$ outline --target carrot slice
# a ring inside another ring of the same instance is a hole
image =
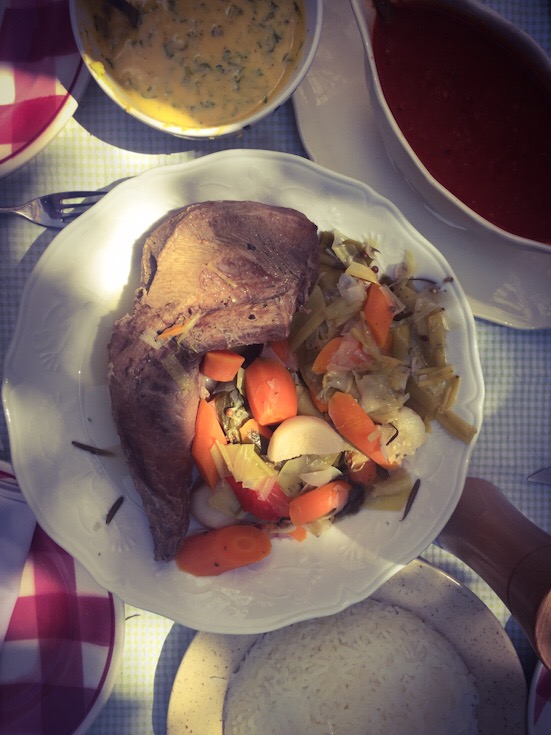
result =
[[[265,531],[255,526],[249,525],[232,525],[195,534],[185,538],[180,546],[176,555],[176,561],[178,568],[195,576],[217,576],[225,572],[255,563],[265,558],[271,552],[271,539]]]
[[[268,425],[280,422],[297,414],[298,408],[298,397],[295,384],[289,372],[282,363],[268,358],[258,357],[245,369],[245,389],[248,402],[254,418],[262,425]]]
[[[245,359],[242,355],[229,350],[217,350],[207,352],[203,358],[201,372],[207,377],[220,382],[227,382],[233,380]]]
[[[320,413],[326,413],[328,408],[327,402],[319,398],[319,396],[313,393],[312,389],[309,389],[310,396],[315,407]]]
[[[327,410],[327,402],[319,398],[319,395],[323,387],[322,375],[317,374],[312,371],[311,367],[305,366],[301,368],[301,375],[309,392],[311,399],[318,411],[324,414]]]
[[[353,481],[365,487],[369,487],[378,477],[377,464],[374,460],[362,455],[361,453],[353,452],[348,452],[345,459],[348,470],[347,475]]]
[[[363,313],[371,333],[377,345],[382,348],[387,347],[390,332],[390,328],[394,317],[394,305],[385,289],[379,283],[373,283],[369,286],[365,303],[363,307]]]
[[[305,540],[308,534],[307,530],[303,526],[299,526],[289,532],[289,536],[298,541],[301,542]]]
[[[347,501],[351,485],[344,480],[334,480],[334,481],[313,489],[293,498],[289,504],[289,513],[292,523],[296,526],[303,526],[327,515],[332,512],[341,510]]]
[[[158,335],[159,339],[163,340],[167,340],[173,337],[181,334],[186,328],[186,324],[175,324],[165,329]]]
[[[256,432],[268,440],[272,436],[273,432],[269,427],[260,425],[256,419],[252,418],[244,423],[239,429],[240,438],[243,443],[255,443],[251,438],[252,433]]]
[[[282,339],[284,340],[271,341],[269,344],[270,347],[283,363],[285,363],[289,356],[290,352],[289,339]]]
[[[226,444],[227,440],[222,428],[219,423],[214,403],[208,402],[204,399],[200,399],[196,418],[195,433],[192,443],[191,454],[204,481],[213,489],[220,478],[210,450],[217,441]]]
[[[328,403],[328,410],[329,416],[339,434],[347,440],[360,451],[381,466],[388,468],[394,467],[386,459],[381,449],[377,426],[352,395],[342,392],[336,392],[330,399]]]
[[[326,372],[330,363],[332,358],[341,346],[344,340],[344,337],[340,336],[332,339],[322,348],[315,359],[311,369],[316,374],[322,374]]]

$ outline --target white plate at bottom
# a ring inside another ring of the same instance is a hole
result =
[[[188,163],[159,167],[118,185],[93,207],[60,232],[43,255],[26,284],[17,325],[6,362],[2,395],[8,423],[13,462],[22,492],[44,530],[85,566],[97,582],[129,604],[155,612],[194,629],[229,634],[264,632],[302,619],[334,613],[369,595],[393,573],[422,553],[443,529],[461,494],[474,441],[467,445],[435,425],[429,440],[408,463],[410,474],[423,481],[407,519],[388,509],[348,516],[317,539],[313,535],[300,544],[282,538],[274,543],[272,554],[259,565],[204,579],[180,572],[175,562],[155,562],[148,522],[120,450],[109,401],[107,346],[115,319],[125,313],[139,281],[139,263],[145,234],[171,211],[194,202],[225,199],[252,200],[299,209],[322,229],[336,229],[352,237],[377,236],[377,264],[385,272],[404,259],[406,250],[414,256],[416,274],[445,285],[445,302],[448,323],[447,354],[462,382],[457,408],[463,419],[481,428],[484,388],[472,315],[461,287],[443,256],[415,231],[391,204],[360,183],[337,175],[299,157],[267,151],[235,150],[212,154]],[[98,456],[74,448],[72,440],[113,451],[111,456]],[[105,523],[106,514],[120,496],[126,498],[110,524]]]
[[[411,611],[450,641],[476,679],[480,701],[477,712],[480,735],[523,735],[526,731],[526,712],[527,690],[521,665],[511,641],[497,619],[474,594],[441,571],[421,560],[414,560],[372,595],[373,599]],[[167,721],[167,735],[223,735],[222,711],[229,679],[257,639],[256,635],[227,636],[201,633],[194,638],[183,659],[175,679],[169,705]]]

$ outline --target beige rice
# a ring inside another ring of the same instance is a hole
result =
[[[475,681],[457,652],[443,636],[412,613],[397,607],[368,600],[334,616],[297,624],[262,636],[258,639],[230,680],[224,710],[224,735],[473,735],[477,732],[476,709],[478,698]]]

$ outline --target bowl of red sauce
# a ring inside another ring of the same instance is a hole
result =
[[[531,249],[551,251],[551,59],[533,39],[493,11],[473,0],[351,0],[365,48],[368,82],[377,122],[388,156],[436,215],[467,229],[473,221]]]

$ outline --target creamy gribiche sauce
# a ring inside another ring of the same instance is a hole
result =
[[[219,126],[235,122],[264,107],[276,94],[298,63],[305,38],[304,0],[133,0],[141,11],[141,23],[135,29],[120,12],[102,0],[85,0],[93,15],[94,31],[90,52],[98,68],[125,88],[129,102],[142,111],[168,123],[194,127]]]

